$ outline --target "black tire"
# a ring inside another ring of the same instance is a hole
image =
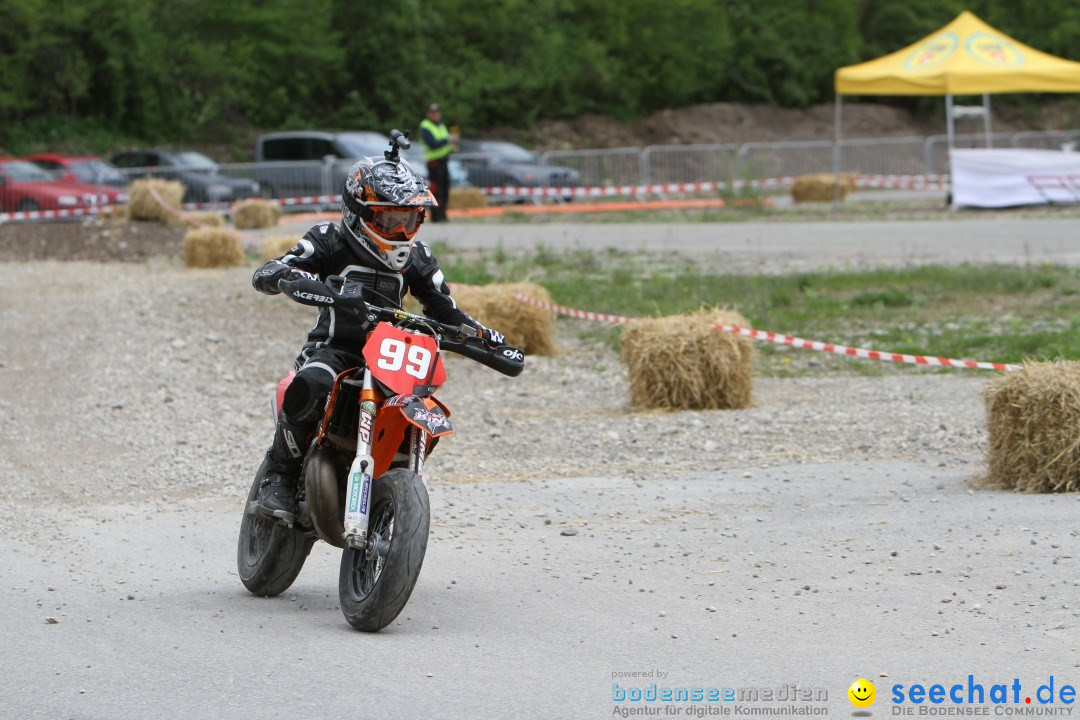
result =
[[[421,479],[411,470],[400,468],[391,470],[373,481],[368,547],[360,551],[347,547],[343,550],[339,578],[339,594],[341,609],[347,621],[358,630],[375,632],[390,624],[405,606],[417,581],[425,555],[429,532],[430,514],[428,493]],[[372,537],[389,542],[383,557],[373,550]]]
[[[290,587],[300,572],[314,542],[314,538],[310,537],[295,525],[291,528],[274,519],[250,510],[257,496],[260,484],[266,472],[265,459],[258,471],[248,494],[238,540],[237,561],[238,572],[245,587],[254,594],[269,597],[276,596]]]
[[[32,199],[24,199],[20,201],[16,207],[16,211],[21,212],[33,212],[40,211],[41,208],[39,203]]]

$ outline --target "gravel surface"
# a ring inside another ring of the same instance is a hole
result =
[[[318,542],[296,584],[276,600],[250,596],[235,575],[235,542],[244,492],[272,434],[269,400],[276,381],[290,367],[315,311],[251,289],[251,268],[187,271],[168,255],[137,263],[8,261],[0,265],[0,550],[6,560],[0,588],[0,619],[8,662],[0,664],[0,716],[21,718],[212,717],[230,720],[289,713],[293,717],[612,718],[612,682],[618,673],[657,672],[670,686],[777,687],[791,683],[827,689],[830,714],[851,713],[844,690],[858,676],[878,682],[876,716],[886,716],[891,683],[961,682],[970,673],[986,685],[1018,678],[1028,693],[1050,678],[1077,685],[1078,496],[1026,495],[977,488],[986,443],[980,391],[990,376],[982,371],[931,373],[895,365],[870,378],[806,360],[802,377],[757,379],[752,409],[734,412],[636,412],[629,407],[625,371],[607,345],[581,340],[580,325],[559,321],[560,358],[532,358],[516,380],[452,356],[441,398],[452,408],[458,433],[439,446],[428,465],[432,502],[432,535],[419,583],[400,618],[375,637],[350,631],[337,606],[338,551]],[[809,226],[804,249],[764,232],[750,247],[718,249],[740,266],[776,273],[811,261],[816,243],[843,252],[826,228]],[[975,257],[987,241],[1020,263],[1032,255],[990,222],[961,239]],[[1046,246],[1056,256],[1070,256],[1071,242],[1059,236]]]
[[[168,259],[144,265],[43,262],[0,267],[0,364],[0,472],[13,481],[7,501],[170,498],[210,495],[237,496],[244,490],[272,434],[268,402],[277,379],[288,370],[314,316],[313,310],[255,292],[250,286],[251,268],[187,271]],[[736,466],[832,462],[845,459],[937,457],[976,466],[983,446],[983,416],[978,394],[987,374],[899,374],[875,378],[837,376],[833,370],[791,379],[757,379],[754,408],[738,412],[635,412],[630,406],[625,368],[605,345],[581,343],[574,323],[560,323],[561,357],[531,357],[522,377],[510,379],[464,359],[448,357],[449,380],[439,395],[452,409],[459,432],[433,454],[429,470],[435,482],[499,481],[612,473],[641,478]],[[43,296],[41,278],[49,279]]]

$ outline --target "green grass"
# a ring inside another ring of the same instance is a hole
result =
[[[528,280],[545,286],[557,303],[581,309],[636,317],[674,315],[707,306],[727,306],[743,314],[755,328],[816,340],[902,353],[1004,362],[1080,357],[1080,270],[1057,265],[929,266],[905,269],[849,272],[833,271],[775,276],[707,273],[691,262],[672,262],[658,255],[635,255],[615,251],[559,253],[543,247],[530,254],[512,255],[500,249],[485,256],[466,256],[445,246],[435,247],[448,277],[458,282],[479,284]],[[876,372],[870,363],[759,343],[765,369],[781,375],[792,367],[805,369],[808,362],[846,364],[857,372]],[[583,332],[613,343],[619,330],[598,325]]]

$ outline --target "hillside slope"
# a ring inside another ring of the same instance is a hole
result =
[[[477,134],[511,140],[542,150],[696,143],[734,143],[768,141],[832,139],[834,131],[834,105],[828,104],[799,109],[729,103],[714,103],[661,111],[650,116],[626,123],[607,117],[588,115],[565,121],[540,121],[530,130],[497,129]],[[876,103],[849,103],[843,107],[843,134],[848,138],[916,135],[923,136],[945,133],[944,103],[931,104],[932,110],[916,113],[900,107]],[[1080,128],[1080,101],[1072,97],[1063,97],[1022,108],[1000,102],[992,108],[993,131],[1012,131]],[[957,132],[982,132],[982,122],[969,119],[957,122]],[[468,128],[462,128],[463,135],[470,135]]]

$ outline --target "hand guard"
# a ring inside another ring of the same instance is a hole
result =
[[[483,327],[481,328],[483,340],[491,347],[497,347],[506,344],[506,339],[504,335],[495,330]]]
[[[278,285],[281,292],[295,301],[302,304],[317,306],[334,306],[335,300],[332,291],[324,284],[313,278],[300,274],[296,279],[289,279],[283,278],[279,281]]]

